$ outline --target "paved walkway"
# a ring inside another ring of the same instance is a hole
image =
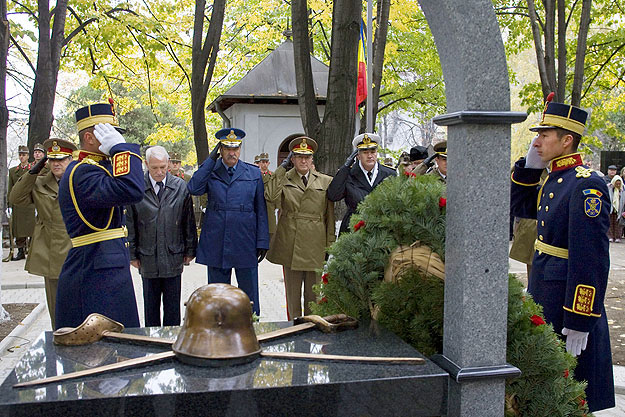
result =
[[[4,380],[13,369],[24,353],[28,350],[30,341],[35,340],[42,332],[52,330],[46,306],[43,278],[29,274],[24,271],[24,260],[4,263],[0,264],[0,282],[2,290],[0,294],[0,303],[39,303],[38,307],[23,322],[19,327],[0,343],[0,381]],[[282,267],[264,260],[259,266],[259,288],[261,304],[261,321],[286,321],[286,307],[282,274]],[[183,304],[194,290],[207,283],[205,266],[193,263],[185,268],[182,278],[181,309],[185,309]],[[612,409],[594,413],[598,417],[625,417],[625,367],[615,366],[615,382],[617,390],[617,406]],[[611,257],[611,270],[625,271],[625,243],[617,244],[612,243],[610,247]],[[144,319],[143,308],[142,285],[141,279],[136,269],[131,267],[141,323]],[[526,269],[524,264],[510,260],[510,273],[525,273]],[[7,255],[7,250],[3,249],[3,257]],[[232,282],[236,286],[236,278]]]

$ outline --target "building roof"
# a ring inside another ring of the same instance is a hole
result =
[[[288,39],[254,67],[239,81],[224,93],[218,97],[208,106],[209,110],[216,111],[214,104],[218,103],[222,111],[237,103],[277,103],[284,104],[297,103],[297,92],[295,74],[293,43]],[[311,62],[315,92],[318,102],[325,103],[327,92],[328,77],[329,67],[311,55]]]

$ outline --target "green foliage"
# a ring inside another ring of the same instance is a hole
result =
[[[399,245],[408,245],[419,239],[443,257],[445,244],[445,209],[438,206],[445,186],[433,177],[423,176],[414,178],[402,176],[385,180],[361,202],[350,226],[360,225],[358,230],[342,235],[330,249],[332,256],[326,265],[322,283],[314,288],[320,296],[319,304],[311,303],[313,312],[322,316],[339,313],[344,313],[367,321],[374,313],[382,324],[425,355],[442,352],[444,295],[444,281],[414,269],[404,272],[396,282],[384,282],[383,277],[390,253]],[[549,325],[541,324],[542,310],[525,291],[522,283],[509,276],[508,305],[507,361],[521,370],[523,374],[519,378],[508,380],[506,386],[506,416],[534,417],[539,416],[584,416],[589,412],[585,400],[585,384],[573,379],[576,359],[565,352],[564,344]]]

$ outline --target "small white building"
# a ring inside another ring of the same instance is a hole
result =
[[[293,48],[292,42],[287,40],[247,73],[244,77],[222,95],[218,97],[208,106],[209,110],[220,114],[224,122],[222,127],[237,127],[247,132],[242,147],[240,159],[252,163],[255,156],[263,152],[268,152],[271,163],[270,168],[273,172],[288,153],[288,144],[291,139],[304,134],[297,98]],[[311,56],[311,61],[314,85],[320,115],[323,115],[327,95],[328,73],[328,66]]]

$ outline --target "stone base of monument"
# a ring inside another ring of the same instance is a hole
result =
[[[27,388],[14,389],[13,384],[91,368],[164,351],[154,346],[119,343],[102,340],[87,346],[57,346],[52,343],[52,332],[45,332],[35,342],[0,387],[0,416],[32,416],[36,415],[93,416],[264,416],[273,415],[296,416],[359,416],[398,415],[425,416],[446,414],[448,374],[428,359],[425,365],[390,365],[317,361],[257,359],[247,364],[216,368],[197,367],[174,359],[156,364],[78,379]],[[373,321],[356,329],[334,334],[325,334],[315,330],[262,344],[262,349],[268,351],[394,357],[423,357],[419,352]],[[179,331],[178,327],[126,329],[124,332],[174,339]],[[290,326],[289,322],[255,323],[257,335]]]

